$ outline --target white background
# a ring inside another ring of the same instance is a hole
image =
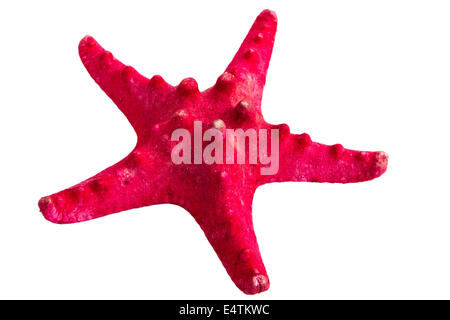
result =
[[[78,58],[77,43],[86,34],[92,35],[118,58],[149,77],[159,73],[172,85],[189,76],[196,78],[202,91],[211,86],[230,61],[257,15],[265,7],[275,10],[280,21],[262,106],[265,119],[272,123],[288,122],[292,132],[310,134],[313,140],[329,144],[342,143],[347,148],[386,151],[391,157],[386,175],[371,182],[343,185],[334,184],[290,183],[265,185],[256,191],[253,208],[256,233],[271,282],[269,291],[249,298],[275,299],[356,298],[450,298],[449,134],[450,84],[450,5],[448,1],[239,1],[123,1],[75,1],[70,4],[59,1],[5,1],[0,4],[0,104],[1,164],[0,245],[0,298],[209,298],[242,299],[247,297],[236,288],[192,217],[181,208],[169,205],[142,208],[79,224],[58,225],[47,222],[38,211],[38,199],[77,183],[121,159],[133,148],[136,137],[126,119],[89,76]]]

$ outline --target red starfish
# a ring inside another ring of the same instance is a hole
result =
[[[137,144],[133,151],[121,161],[81,183],[40,200],[38,206],[47,220],[57,223],[73,223],[96,218],[120,211],[156,204],[169,203],[178,205],[189,211],[201,227],[235,284],[246,294],[258,293],[269,289],[269,280],[261,258],[252,223],[252,198],[257,187],[269,182],[299,181],[343,183],[366,181],[380,176],[387,169],[387,155],[382,152],[363,152],[345,149],[340,145],[329,146],[313,142],[307,134],[291,134],[286,124],[272,125],[264,121],[260,106],[264,84],[275,37],[277,21],[276,14],[266,9],[259,15],[234,58],[213,87],[199,93],[195,79],[187,78],[175,87],[168,84],[159,76],[147,79],[132,68],[121,63],[89,36],[82,39],[79,45],[79,53],[82,61],[91,76],[126,116],[137,133]],[[209,127],[232,128],[279,129],[279,171],[273,175],[261,175],[261,164],[174,164],[171,160],[171,143],[169,136],[175,128],[187,128],[192,131],[193,120],[201,121]]]

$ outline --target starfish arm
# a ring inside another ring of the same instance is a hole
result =
[[[264,10],[257,18],[251,28],[232,61],[227,68],[225,72],[235,76],[241,81],[240,85],[241,91],[246,93],[253,92],[253,102],[259,105],[262,98],[262,92],[265,84],[267,71],[272,53],[277,26],[277,18],[275,12],[268,10]]]
[[[79,222],[98,218],[110,214],[130,209],[154,204],[165,203],[164,192],[165,179],[158,178],[157,166],[142,168],[141,161],[146,155],[134,151],[123,160],[92,177],[74,186],[49,196],[41,198],[38,204],[41,212],[47,220],[55,223],[62,224]]]
[[[263,183],[271,182],[296,181],[318,182],[341,183],[351,183],[371,180],[378,177],[384,173],[387,169],[388,157],[386,153],[380,151],[378,152],[359,151],[342,148],[344,147],[339,144],[329,146],[311,141],[309,135],[305,134],[299,135],[290,135],[286,142],[280,142],[279,163],[279,169],[278,173],[272,176],[262,176]]]
[[[254,294],[269,290],[269,281],[265,267],[262,260],[252,222],[252,202],[254,191],[249,188],[244,188],[240,185],[231,186],[226,182],[242,184],[242,180],[235,180],[224,174],[219,189],[210,189],[209,185],[198,197],[203,201],[192,201],[195,205],[185,207],[193,216],[201,227],[229,275],[238,288],[247,294]]]
[[[138,73],[133,67],[127,66],[112,56],[112,54],[101,47],[93,37],[87,36],[79,42],[79,54],[82,62],[90,75],[101,88],[113,101],[125,115],[134,128],[136,132],[145,130],[147,117],[146,116],[150,110],[146,110],[156,103],[156,96],[160,96],[162,92],[166,92],[166,88],[171,87],[159,76],[155,76],[150,80]]]

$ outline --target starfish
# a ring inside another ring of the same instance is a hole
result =
[[[93,79],[120,109],[132,125],[137,135],[137,145],[124,159],[85,181],[52,195],[41,198],[38,204],[46,220],[60,224],[80,222],[122,211],[157,204],[176,204],[189,212],[200,226],[234,283],[246,294],[255,294],[269,289],[269,280],[260,253],[252,222],[252,201],[257,186],[273,182],[298,181],[342,183],[359,182],[373,179],[384,173],[387,167],[387,155],[383,152],[366,152],[347,149],[339,144],[329,146],[311,141],[308,134],[292,134],[287,124],[272,125],[264,121],[261,111],[262,94],[277,27],[277,18],[274,12],[265,9],[257,18],[235,56],[225,71],[211,88],[200,93],[195,79],[186,78],[177,86],[168,85],[159,74],[148,79],[129,66],[123,64],[106,51],[90,36],[83,37],[79,45],[79,52],[82,62]],[[174,129],[183,128],[192,131],[194,121],[201,121],[208,128],[235,128],[276,129],[279,133],[279,169],[275,174],[267,175],[261,174],[261,164],[184,164],[174,164],[170,157],[174,142],[169,138]]]

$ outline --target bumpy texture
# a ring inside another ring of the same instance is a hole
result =
[[[213,86],[203,92],[199,92],[196,81],[191,78],[184,79],[178,86],[171,86],[159,76],[147,79],[132,68],[116,60],[110,52],[106,51],[90,36],[83,38],[79,45],[79,53],[82,61],[91,76],[126,116],[137,133],[137,145],[128,156],[113,166],[74,186],[40,200],[39,207],[45,218],[52,222],[63,224],[85,221],[121,211],[156,204],[170,203],[178,205],[190,212],[202,229],[235,284],[246,294],[258,293],[269,289],[269,280],[259,250],[252,222],[252,198],[257,187],[269,182],[300,181],[344,183],[366,181],[380,176],[387,169],[387,155],[382,152],[364,152],[345,149],[340,145],[329,146],[313,142],[307,134],[291,134],[287,124],[272,125],[265,122],[261,112],[261,99],[277,26],[277,18],[273,12],[266,10],[259,15],[231,63]],[[175,165],[171,160],[171,150],[174,144],[169,137],[175,128],[185,128],[192,131],[194,120],[202,121],[205,130],[212,126],[220,129],[231,128],[280,129],[279,172],[274,175],[261,175],[259,164],[185,164]]]

